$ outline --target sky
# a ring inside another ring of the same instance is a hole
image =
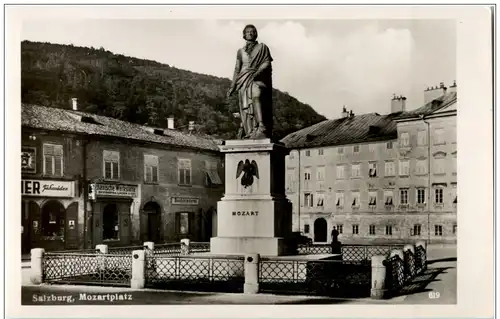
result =
[[[393,94],[407,96],[407,110],[415,109],[423,104],[423,92],[426,87],[439,85],[443,81],[448,87],[456,78],[456,28],[454,20],[397,20],[359,20],[347,19],[325,20],[231,20],[133,19],[53,20],[28,20],[23,23],[21,39],[98,48],[102,47],[116,54],[149,59],[199,73],[231,78],[233,73],[237,49],[243,46],[242,29],[247,24],[254,24],[258,30],[258,41],[264,43],[270,48],[273,59],[273,84],[275,88],[288,93],[330,119],[338,118],[344,105],[356,114],[375,112],[385,114],[390,113],[390,101]]]

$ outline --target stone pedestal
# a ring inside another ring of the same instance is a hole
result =
[[[218,203],[217,237],[211,238],[211,253],[220,254],[259,254],[265,256],[276,256],[288,254],[292,248],[288,243],[292,230],[292,215],[291,204],[285,196],[285,157],[289,151],[281,144],[273,143],[268,139],[260,140],[234,140],[226,141],[225,145],[221,146],[221,152],[225,153],[225,195]]]

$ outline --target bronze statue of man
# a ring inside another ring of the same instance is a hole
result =
[[[269,48],[265,44],[257,42],[257,29],[252,25],[247,25],[243,30],[243,37],[246,42],[245,46],[237,51],[236,64],[232,84],[227,94],[229,98],[236,90],[239,95],[239,103],[242,127],[244,132],[244,138],[255,139],[270,138],[272,134],[273,119],[272,114],[272,69],[271,65],[272,59]]]

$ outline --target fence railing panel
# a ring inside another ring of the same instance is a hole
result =
[[[132,261],[131,256],[127,255],[91,254],[60,254],[48,253],[44,255],[43,264],[43,281],[49,283],[75,283],[98,284],[104,285],[108,284],[123,285],[129,285],[132,271]]]

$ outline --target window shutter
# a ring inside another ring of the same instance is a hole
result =
[[[119,177],[119,164],[116,162],[114,162],[112,166],[113,170],[113,174],[112,178],[114,179],[118,179]]]
[[[111,162],[105,162],[105,178],[111,178]]]
[[[58,176],[62,176],[62,167],[63,163],[62,160],[62,156],[55,156],[54,159],[54,175]]]
[[[158,182],[158,167],[156,166],[152,166],[152,181],[154,182]]]
[[[185,183],[188,185],[192,184],[191,183],[191,171],[190,169],[186,169],[185,172],[186,176],[185,180],[186,178]]]
[[[44,155],[48,155],[51,156],[55,155],[55,145],[48,144],[44,144],[43,147],[43,151]]]
[[[53,156],[44,156],[45,160],[45,166],[44,171],[45,175],[53,175]]]

